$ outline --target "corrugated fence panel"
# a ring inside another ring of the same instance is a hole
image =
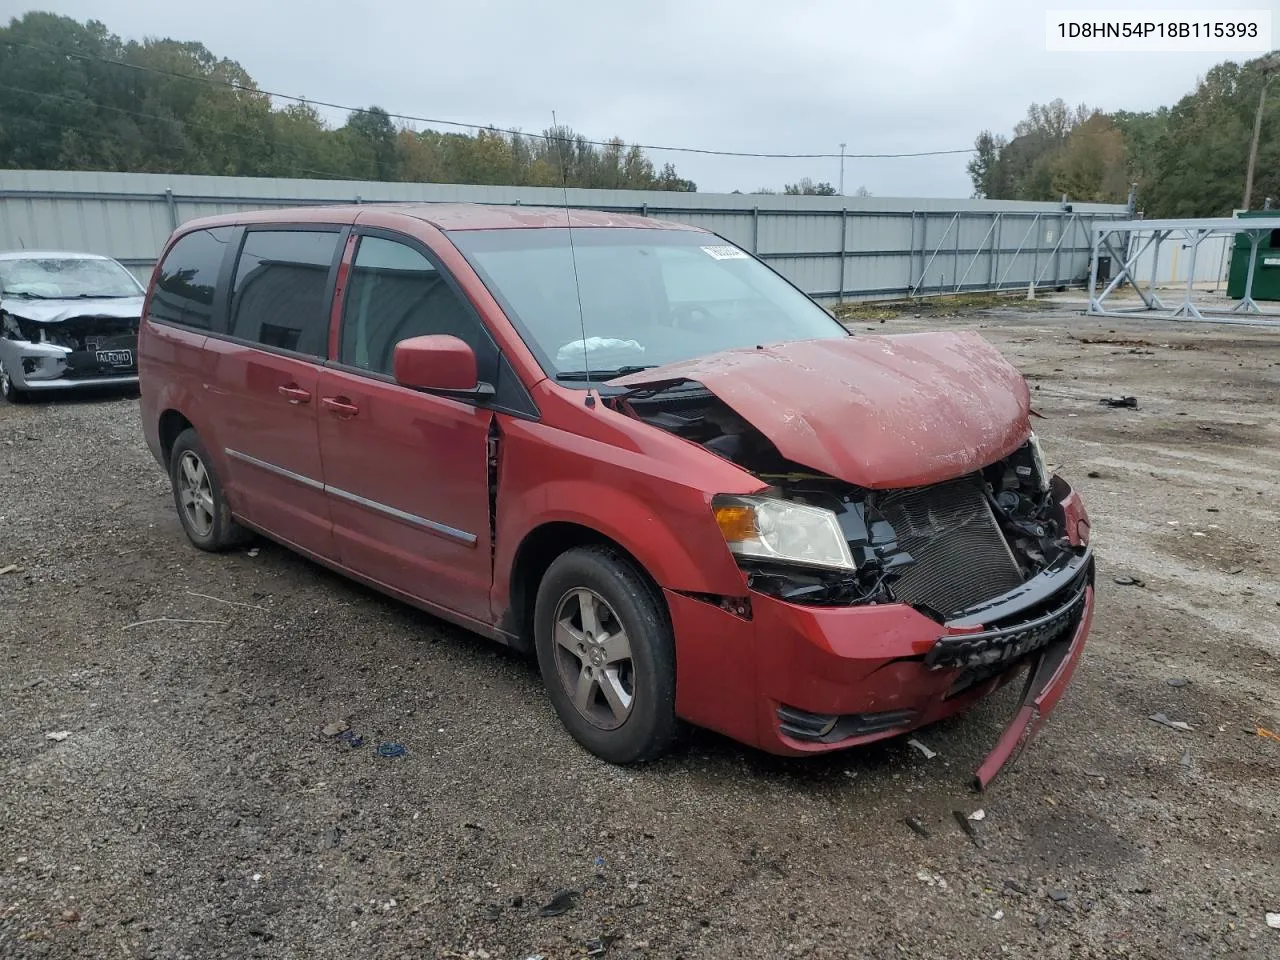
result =
[[[1078,283],[1088,275],[1092,219],[1124,217],[1121,205],[1077,204],[1069,214],[1059,204],[1010,201],[675,193],[570,189],[567,194],[569,206],[631,212],[705,228],[753,252],[810,294],[822,300],[885,298],[1026,286],[1033,279],[1042,286]],[[145,280],[172,228],[192,218],[242,211],[324,203],[432,202],[453,201],[562,206],[567,192],[557,188],[214,177],[186,175],[0,170],[0,249],[43,248],[90,251],[114,256]]]

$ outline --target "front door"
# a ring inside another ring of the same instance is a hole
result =
[[[336,268],[340,233],[336,230],[276,230],[248,230],[236,265],[227,332],[231,339],[210,338],[205,348],[211,352],[208,383],[220,425],[219,438],[225,455],[234,504],[245,519],[282,541],[325,558],[336,558],[320,455],[317,419],[320,374],[327,350],[331,280]]]
[[[320,442],[330,514],[342,564],[393,589],[486,623],[492,622],[489,594],[492,574],[487,443],[493,413],[466,400],[426,394],[397,385],[391,377],[394,347],[402,339],[428,334],[453,334],[476,349],[481,376],[496,363],[496,350],[476,313],[447,276],[416,242],[385,235],[363,235],[358,240],[343,298],[336,362],[321,372],[317,391]]]

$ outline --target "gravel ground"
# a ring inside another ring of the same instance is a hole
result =
[[[196,552],[182,537],[165,480],[142,444],[136,399],[106,396],[0,408],[0,564],[21,568],[0,576],[0,949],[2,957],[564,958],[599,950],[616,957],[1280,957],[1280,931],[1266,927],[1266,912],[1280,912],[1280,742],[1253,734],[1257,726],[1280,730],[1280,472],[1280,334],[1268,330],[1083,319],[1067,309],[891,320],[876,331],[980,326],[1030,377],[1049,458],[1085,493],[1094,521],[1101,583],[1094,634],[1071,689],[1032,748],[982,797],[969,791],[969,776],[1015,707],[1014,690],[919,736],[938,753],[930,760],[901,740],[816,761],[782,761],[698,732],[670,758],[639,769],[615,769],[583,753],[560,728],[530,664],[484,641],[349,583],[271,544],[216,558]],[[579,892],[561,916],[538,915],[562,888]],[[1139,409],[1106,409],[1098,397],[1136,394]],[[986,811],[971,841],[952,814]],[[1184,732],[1148,720],[1155,712],[1191,726]],[[346,723],[364,745],[322,731]],[[405,744],[403,757],[379,757],[382,742]]]

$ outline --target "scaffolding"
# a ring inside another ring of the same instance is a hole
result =
[[[1253,283],[1259,245],[1263,237],[1280,228],[1280,215],[1274,217],[1094,221],[1089,286],[1089,314],[1097,316],[1124,316],[1139,314],[1159,319],[1280,326],[1280,312],[1262,310],[1252,296]],[[1242,299],[1231,307],[1196,304],[1193,299],[1198,251],[1204,241],[1213,236],[1233,236],[1246,233],[1251,243],[1246,284]],[[1168,306],[1157,294],[1155,285],[1161,245],[1170,239],[1187,245],[1191,251],[1188,275],[1181,302]],[[1142,301],[1141,305],[1122,306],[1108,300],[1124,282],[1133,287]],[[1109,256],[1119,267],[1104,289],[1098,293],[1098,263],[1101,256]],[[1145,288],[1134,273],[1138,262],[1148,249],[1152,250],[1150,279]]]

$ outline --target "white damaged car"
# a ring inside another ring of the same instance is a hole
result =
[[[19,401],[38,391],[137,383],[137,335],[145,290],[125,267],[111,258],[86,253],[19,251],[0,253],[0,394],[8,401]]]

